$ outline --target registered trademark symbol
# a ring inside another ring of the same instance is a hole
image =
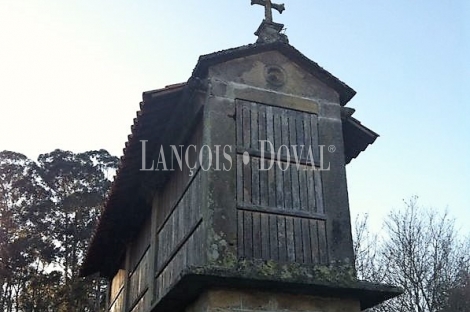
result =
[[[336,151],[336,147],[334,145],[330,145],[329,147],[328,145],[328,150],[330,153],[334,153]]]

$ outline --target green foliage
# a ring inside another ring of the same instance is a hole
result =
[[[56,150],[50,153],[40,155],[36,163],[25,156],[14,152],[6,151],[0,153],[0,311],[96,311],[102,301],[102,292],[103,286],[101,282],[85,280],[78,277],[78,271],[110,185],[109,175],[117,169],[118,159],[104,150],[75,153],[68,151]]]

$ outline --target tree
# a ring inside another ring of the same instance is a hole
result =
[[[59,247],[59,257],[64,276],[63,304],[58,311],[69,311],[73,310],[86,311],[92,311],[94,307],[94,302],[90,302],[88,294],[93,291],[89,289],[91,284],[78,277],[78,272],[98,217],[102,209],[105,197],[110,187],[111,183],[107,176],[109,172],[117,169],[118,159],[103,150],[80,153],[73,153],[69,151],[56,150],[50,153],[38,156],[38,162],[43,171],[43,179],[52,193],[55,204],[55,213],[53,225],[53,237]]]
[[[375,309],[375,311],[403,311],[434,312],[442,311],[449,300],[449,295],[459,284],[459,277],[462,273],[462,269],[469,265],[470,257],[469,251],[458,236],[454,226],[454,220],[449,217],[447,213],[439,213],[431,209],[426,209],[418,206],[417,198],[413,198],[405,204],[404,209],[391,212],[384,224],[384,235],[380,239],[380,243],[370,244],[370,234],[367,229],[367,221],[357,222],[355,238],[356,263],[359,276],[375,282],[383,282],[402,287],[405,293]]]
[[[447,299],[441,312],[470,312],[470,263],[462,263],[463,266],[461,267],[459,275],[454,287],[450,289]],[[465,250],[469,250],[467,247]]]
[[[0,281],[1,285],[0,308],[4,311],[18,311],[20,304],[20,295],[25,290],[32,273],[32,268],[36,268],[36,273],[43,273],[45,267],[53,261],[55,248],[52,241],[48,225],[51,215],[51,207],[50,194],[44,187],[39,166],[25,156],[18,153],[3,151],[0,155],[0,258]]]
[[[56,150],[51,153],[40,155],[37,163],[18,153],[6,151],[0,152],[0,310],[8,312],[27,311],[96,311],[97,302],[102,303],[102,281],[78,278],[78,271],[107,193],[111,184],[109,177],[117,168],[118,159],[104,150],[75,153],[60,150]]]

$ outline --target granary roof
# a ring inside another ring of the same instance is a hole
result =
[[[140,140],[147,140],[151,142],[159,142],[167,130],[171,115],[187,88],[187,83],[182,83],[168,86],[161,89],[146,92],[142,95],[144,99],[140,104],[140,108],[131,128],[131,132],[125,145],[118,169],[109,194],[107,198],[96,228],[93,234],[80,274],[86,276],[98,272],[105,276],[110,276],[113,272],[130,236],[138,229],[144,220],[146,211],[145,203],[138,200],[140,182],[150,173],[140,171],[142,164],[142,146]],[[148,155],[152,155],[149,144]]]
[[[355,95],[355,91],[315,63],[304,56],[297,50],[288,44],[275,42],[267,44],[254,44],[201,56],[188,82],[166,86],[165,88],[144,92],[140,107],[131,129],[131,133],[128,137],[117,173],[96,228],[93,234],[80,274],[86,276],[99,272],[104,276],[111,277],[119,264],[118,262],[123,255],[126,244],[135,235],[150,212],[149,200],[143,197],[139,190],[144,186],[157,188],[164,184],[166,174],[161,172],[144,172],[140,171],[142,164],[142,145],[141,140],[148,140],[149,144],[147,148],[147,163],[151,163],[151,157],[160,145],[176,143],[167,141],[188,125],[184,124],[189,120],[186,104],[199,86],[198,81],[206,76],[210,66],[233,59],[272,50],[278,51],[285,55],[326,84],[338,92],[340,98],[340,102],[343,106]],[[350,116],[343,118],[343,130],[345,146],[345,159],[347,164],[374,142],[378,135],[361,124],[358,120]]]

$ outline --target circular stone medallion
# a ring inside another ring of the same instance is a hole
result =
[[[286,74],[283,68],[279,66],[275,65],[268,65],[265,67],[265,71],[264,73],[266,81],[270,84],[276,86],[281,86],[285,84],[287,79]]]

